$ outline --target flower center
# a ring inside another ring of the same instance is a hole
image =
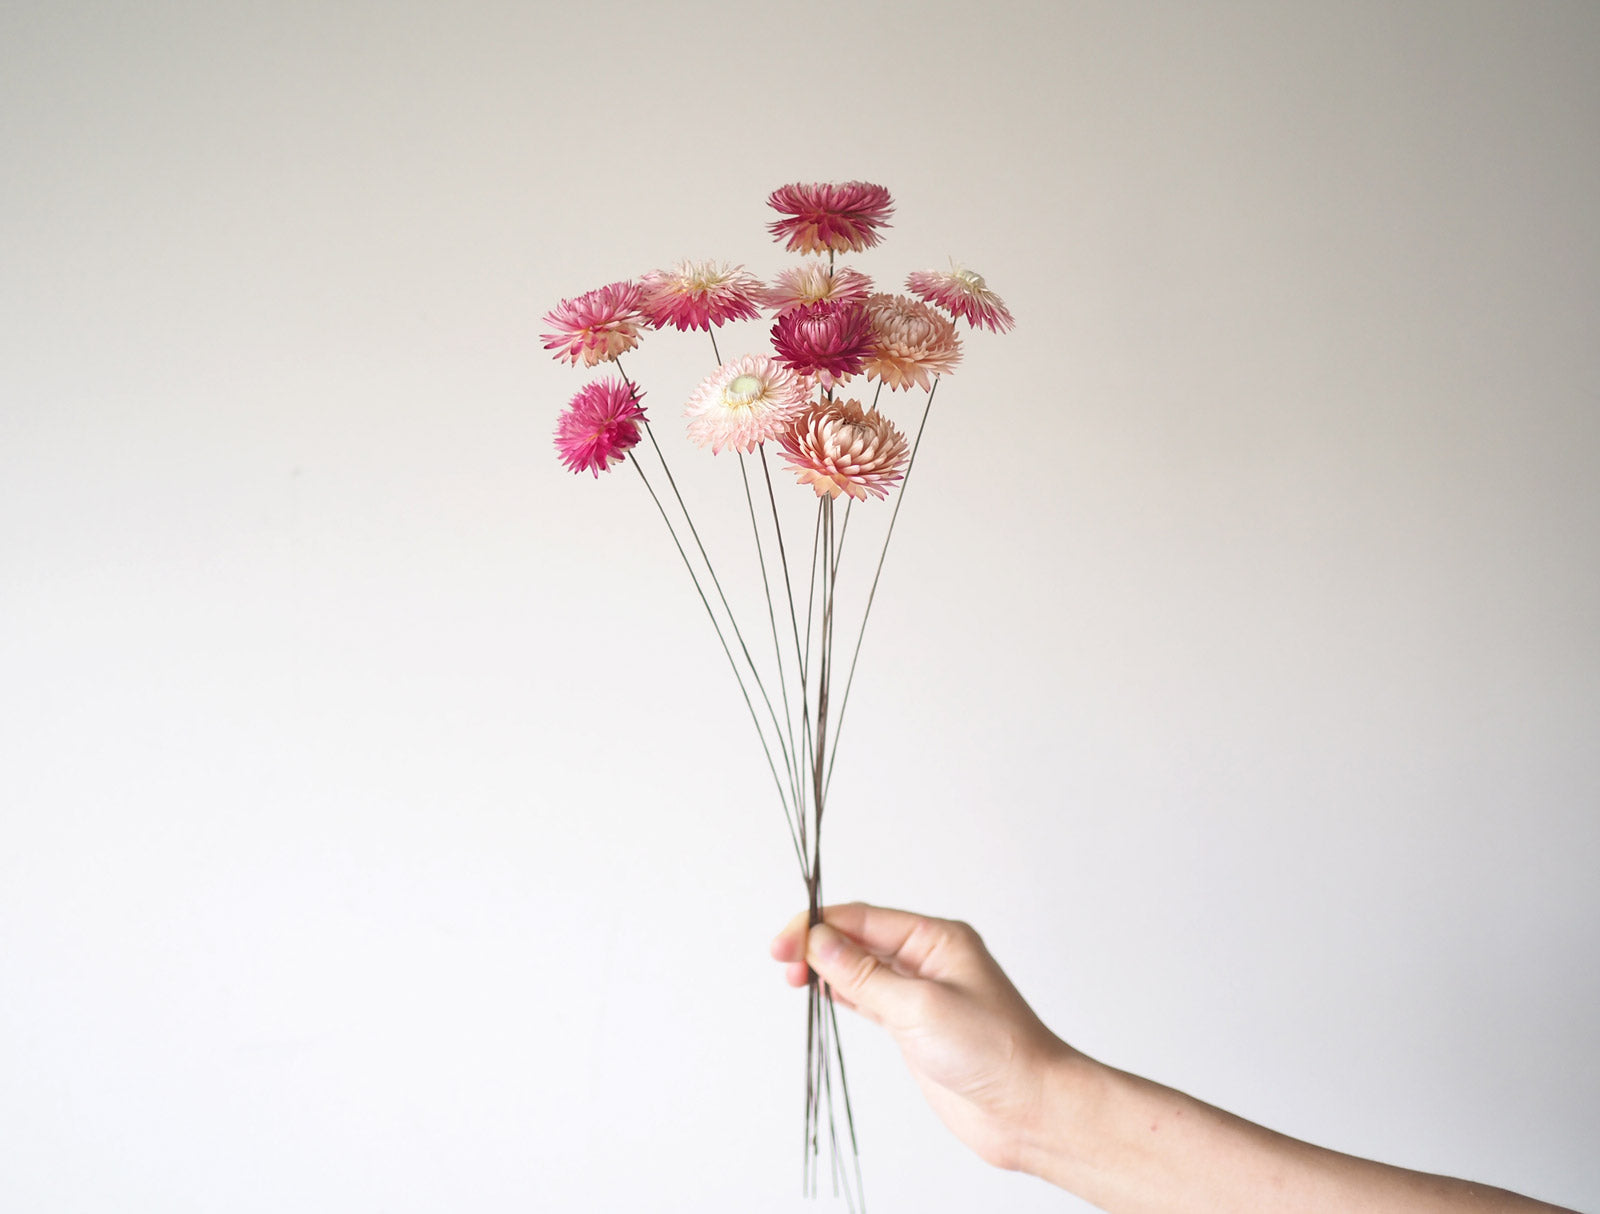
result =
[[[833,285],[832,280],[825,272],[811,273],[802,281],[800,293],[803,300],[809,303],[820,302],[831,298]]]
[[[746,373],[738,376],[729,382],[724,392],[725,402],[731,407],[747,407],[763,394],[763,380],[757,375]]]
[[[963,282],[967,287],[982,290],[986,288],[985,280],[981,275],[961,267],[955,271],[955,276]]]

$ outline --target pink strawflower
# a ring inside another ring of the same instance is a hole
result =
[[[785,432],[809,402],[811,385],[807,379],[768,356],[746,355],[722,365],[699,385],[685,406],[690,438],[701,447],[709,445],[715,455],[725,448],[751,452],[756,446]]]
[[[864,307],[871,321],[874,338],[874,351],[864,364],[867,377],[878,379],[892,390],[917,386],[928,390],[932,377],[949,373],[962,356],[953,320],[924,303],[907,297],[879,293],[867,298]]]
[[[785,458],[793,466],[799,483],[811,485],[818,497],[846,495],[864,501],[869,493],[882,499],[892,485],[901,479],[908,449],[906,437],[874,408],[865,412],[858,401],[846,400],[812,404],[797,420],[793,428],[781,437]]]
[[[983,327],[997,333],[1009,331],[1014,323],[1012,316],[1000,298],[988,288],[983,277],[953,262],[950,271],[916,271],[908,276],[907,287],[912,293],[939,306],[957,317],[965,318],[973,328]]]
[[[681,331],[692,329],[709,330],[730,320],[754,319],[760,314],[754,296],[762,287],[761,281],[741,267],[715,261],[683,261],[670,270],[654,271],[643,275],[641,309],[651,326],[659,329],[670,325]]]
[[[849,267],[831,268],[822,262],[806,262],[781,271],[774,285],[762,287],[756,294],[757,301],[780,314],[815,303],[830,302],[849,304],[863,301],[873,291],[870,277]]]
[[[610,361],[638,345],[642,291],[638,284],[628,281],[619,281],[587,292],[573,299],[565,299],[543,319],[552,331],[542,334],[545,348],[554,351],[557,359],[592,367],[602,361]]]
[[[825,387],[831,387],[862,371],[865,359],[874,351],[870,319],[862,305],[824,302],[790,310],[780,315],[772,329],[772,341],[779,360],[802,375],[814,376]]]
[[[886,226],[893,209],[888,191],[882,186],[859,181],[841,183],[791,184],[775,190],[769,197],[769,205],[789,217],[769,223],[769,230],[776,239],[786,242],[787,251],[806,253],[860,251],[879,244],[878,228]]]
[[[619,379],[606,378],[588,384],[576,394],[559,418],[555,436],[555,445],[563,464],[574,473],[587,469],[597,477],[600,471],[622,460],[625,452],[640,441],[639,423],[646,416],[639,402],[640,392]]]

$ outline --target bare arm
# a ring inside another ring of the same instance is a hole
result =
[[[857,903],[827,908],[823,924],[807,933],[805,916],[798,916],[772,943],[791,985],[805,985],[808,963],[832,986],[836,999],[889,1030],[929,1102],[947,1126],[989,1163],[1038,1176],[1115,1214],[1258,1210],[1312,1214],[1560,1211],[1558,1207],[1487,1186],[1402,1169],[1327,1150],[1278,1134],[1159,1084],[1106,1066],[1062,1042],[1041,1023],[969,926]]]

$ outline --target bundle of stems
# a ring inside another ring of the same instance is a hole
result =
[[[939,380],[933,380],[872,574],[841,693],[835,699],[836,602],[842,555],[849,532],[853,498],[839,511],[834,496],[819,496],[807,562],[786,536],[764,444],[737,458],[765,600],[773,658],[765,676],[737,619],[666,458],[648,421],[640,419],[654,454],[654,472],[647,472],[637,445],[627,454],[662,518],[712,624],[754,726],[782,808],[806,895],[810,925],[821,923],[823,905],[822,828],[846,710],[866,628],[894,528]],[[830,1150],[832,1190],[852,1211],[865,1210],[857,1139],[833,993],[812,970],[808,980],[802,1192],[816,1196],[823,1134]],[[754,489],[750,463],[759,464],[759,481]],[[631,390],[638,394],[618,360],[616,366]],[[664,482],[672,511],[657,486]]]

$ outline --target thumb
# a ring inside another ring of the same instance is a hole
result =
[[[848,937],[824,922],[810,928],[807,941],[807,961],[822,979],[845,1001],[876,1022],[890,1026],[903,1023],[910,1017],[917,980],[900,975]]]

